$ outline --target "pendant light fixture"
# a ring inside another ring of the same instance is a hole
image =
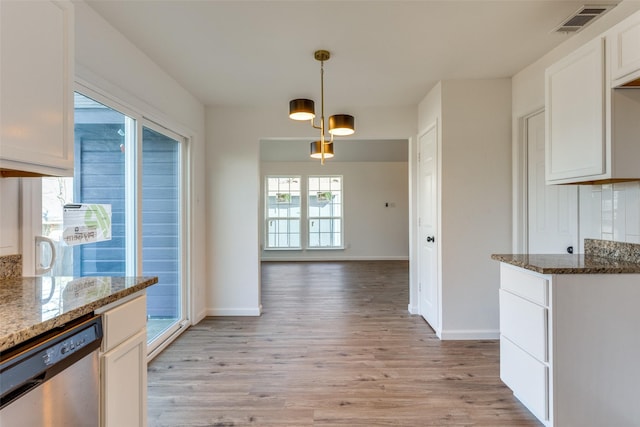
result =
[[[319,125],[314,124],[315,114],[315,106],[313,100],[305,99],[295,99],[289,102],[289,118],[296,120],[310,120],[312,127],[320,130],[320,140],[311,142],[311,157],[316,158],[321,160],[321,164],[324,164],[325,159],[334,157],[333,142],[335,136],[347,136],[353,134],[355,130],[355,120],[353,116],[345,114],[339,114],[330,116],[328,122],[329,140],[325,134],[324,99],[324,62],[330,58],[330,52],[326,50],[319,50],[314,53],[314,58],[321,62],[321,112]]]

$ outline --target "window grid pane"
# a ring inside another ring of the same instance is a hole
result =
[[[266,224],[266,248],[300,248],[300,221],[301,215],[300,190],[301,176],[267,176],[265,182],[266,204],[266,214],[265,218]]]
[[[343,246],[342,235],[342,176],[310,176],[308,179],[308,243],[310,248],[338,248]]]

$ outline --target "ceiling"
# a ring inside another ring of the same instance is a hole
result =
[[[571,36],[553,32],[554,28],[583,5],[596,1],[520,0],[485,1],[481,0],[412,1],[394,0],[313,1],[301,0],[278,1],[156,0],[87,0],[88,4],[206,106],[283,106],[292,98],[307,97],[319,103],[320,66],[313,56],[315,49],[331,50],[332,58],[325,63],[325,104],[328,113],[345,112],[361,107],[387,107],[417,105],[438,80],[510,77]]]

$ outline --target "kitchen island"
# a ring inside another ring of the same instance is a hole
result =
[[[623,426],[640,425],[640,406],[636,404],[640,391],[640,366],[637,362],[640,351],[640,336],[637,332],[640,316],[637,304],[640,299],[640,245],[589,239],[585,241],[585,254],[494,254],[491,258],[500,262],[500,377],[514,391],[514,395],[546,426]]]

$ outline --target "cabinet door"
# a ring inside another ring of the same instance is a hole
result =
[[[640,13],[636,13],[619,24],[615,27],[615,31],[610,35],[611,43],[611,76],[614,86],[626,83],[631,80],[635,80],[640,78]],[[635,84],[640,85],[640,83]]]
[[[603,178],[606,173],[605,97],[604,48],[604,38],[596,39],[546,69],[546,183],[560,183],[586,181],[598,178]]]
[[[104,354],[102,358],[102,403],[101,414],[103,427],[137,426],[142,427],[146,426],[147,402],[146,337],[146,330],[143,330],[114,349]]]
[[[0,2],[0,62],[1,66],[0,79],[0,136],[1,140],[0,169],[9,169],[48,175],[68,175],[73,173],[73,9],[72,3],[65,1],[4,1]]]

